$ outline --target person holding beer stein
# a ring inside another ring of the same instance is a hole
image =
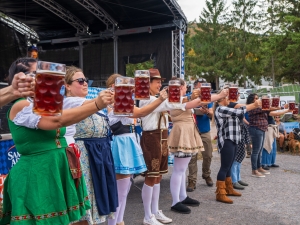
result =
[[[132,97],[134,85],[131,83],[133,78],[124,77],[119,74],[113,74],[108,78],[106,83],[107,87],[113,89],[115,93],[115,102],[113,107],[109,105],[108,112],[109,124],[111,128],[113,136],[112,147],[112,153],[114,161],[114,166],[116,174],[118,194],[119,201],[119,205],[115,214],[115,219],[108,219],[108,225],[124,224],[123,218],[126,204],[127,196],[131,186],[130,177],[134,174],[140,174],[146,170],[146,166],[143,155],[142,149],[137,141],[134,124],[134,118],[146,116],[162,103],[164,102],[167,97],[166,90],[162,90],[159,97],[155,101],[148,105],[141,108],[126,103],[133,101]],[[124,115],[124,106],[126,112]],[[127,98],[127,102],[123,100]],[[118,101],[120,97],[121,101]]]
[[[32,76],[28,75],[27,76],[27,71],[31,64],[36,62],[36,60],[32,58],[22,58],[17,60],[11,65],[9,74],[11,74],[15,71],[16,67],[20,68],[16,71],[21,71],[16,74],[11,75],[9,78],[9,82],[11,85],[7,87],[0,89],[0,107],[1,107],[19,98],[24,97],[30,97],[34,95],[34,80]]]
[[[243,120],[245,112],[259,108],[261,106],[261,102],[258,100],[251,104],[238,108],[232,108],[228,107],[230,98],[226,97],[215,102],[214,109],[214,116],[213,123],[215,123],[217,129],[218,141],[217,146],[219,151],[221,155],[221,166],[217,176],[217,181],[216,200],[221,202],[226,203],[232,204],[234,202],[226,196],[241,196],[241,194],[233,189],[233,186],[231,178],[231,168],[234,161],[237,150],[238,145],[241,141],[242,136],[241,133],[241,124]]]
[[[78,122],[104,108],[109,104],[113,104],[113,97],[110,91],[106,90],[99,93],[97,98],[87,104],[75,108],[64,110],[60,116],[43,116],[33,113],[33,103],[23,99],[16,101],[8,113],[8,122],[17,151],[21,154],[19,161],[10,171],[4,183],[3,200],[3,215],[0,221],[1,224],[14,224],[18,223],[23,225],[36,224],[46,225],[51,224],[68,224],[72,222],[75,224],[86,224],[86,221],[82,222],[76,222],[86,214],[86,211],[90,209],[90,203],[88,199],[85,182],[80,172],[80,164],[77,164],[77,157],[79,153],[74,151],[68,154],[67,142],[64,136],[66,132],[66,127]],[[28,68],[27,72],[36,71],[37,63],[33,61]],[[11,77],[18,73],[21,66],[20,64],[10,74]],[[22,59],[22,66],[28,65],[28,59]]]
[[[81,153],[80,158],[81,168],[87,187],[88,194],[91,204],[91,208],[82,220],[87,220],[89,225],[92,225],[102,223],[106,221],[107,217],[111,217],[118,207],[117,186],[115,176],[115,170],[111,150],[110,138],[108,134],[110,129],[107,120],[107,116],[98,112],[97,112],[74,125],[67,127],[67,133],[66,138],[69,145],[73,145],[75,142]],[[81,69],[74,66],[67,67],[65,79],[65,90],[64,109],[77,107],[95,100],[88,100],[85,98],[88,93],[88,82]]]
[[[173,220],[165,216],[159,208],[160,184],[162,177],[162,175],[168,173],[168,159],[169,151],[167,142],[168,134],[168,128],[169,124],[167,111],[172,110],[176,110],[185,111],[197,107],[201,104],[201,100],[198,97],[190,102],[181,103],[185,101],[181,95],[181,88],[183,92],[184,86],[179,84],[179,95],[180,103],[171,103],[167,101],[164,102],[151,113],[147,116],[141,118],[143,127],[143,133],[141,141],[141,145],[146,163],[147,167],[147,171],[145,173],[145,182],[142,189],[142,196],[145,214],[143,224],[154,224],[169,223]],[[173,185],[171,185],[171,192],[174,197],[172,206],[172,210],[183,213],[189,213],[190,209],[183,204],[197,203],[193,205],[200,205],[198,203],[184,195],[185,191],[185,181],[184,166],[179,165],[177,173],[173,176]],[[149,100],[141,100],[139,104],[141,108],[150,104],[156,100],[156,96],[162,86],[162,82],[165,78],[162,78],[158,69],[149,69],[150,73],[150,91],[151,95]],[[212,99],[216,100],[227,95],[228,92],[225,91],[221,94],[212,96]],[[179,192],[183,193],[178,201]],[[173,98],[177,100],[179,96],[173,96]],[[177,204],[174,208],[173,206]],[[186,168],[188,163],[187,161]]]

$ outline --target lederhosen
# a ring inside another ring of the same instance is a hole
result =
[[[158,129],[150,131],[142,131],[141,145],[147,169],[143,174],[149,177],[159,177],[160,175],[168,173],[168,155],[169,155],[167,142],[168,132],[168,126],[166,123],[166,119],[163,112],[162,112],[159,119],[158,124]],[[160,128],[162,118],[164,119],[165,129]]]

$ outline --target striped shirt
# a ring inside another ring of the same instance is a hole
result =
[[[241,131],[240,122],[243,118],[246,111],[246,107],[244,106],[240,108],[236,109],[227,107],[228,106],[218,106],[215,112],[215,120],[217,129],[218,139],[218,151],[220,152],[223,146],[226,139],[228,139],[232,141],[237,144],[241,141]]]

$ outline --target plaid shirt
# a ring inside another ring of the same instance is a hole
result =
[[[253,110],[252,110],[248,112],[249,114],[249,126],[253,126],[258,128],[259,129],[263,131],[267,131],[268,127],[268,119],[269,111],[264,111],[260,108],[258,108]]]
[[[238,145],[241,140],[241,129],[240,122],[244,116],[244,115],[246,111],[246,107],[245,106],[237,109],[231,108],[229,108],[225,106],[220,106],[216,109],[215,114],[215,119],[216,125],[218,132],[218,151],[220,152],[223,146],[226,139],[228,139],[236,143]]]

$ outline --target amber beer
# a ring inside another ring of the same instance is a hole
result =
[[[229,87],[229,101],[232,102],[237,102],[238,100],[238,96],[239,98],[238,93],[238,87],[235,85],[233,85]]]
[[[132,116],[133,114],[134,106],[134,102],[133,95],[135,86],[134,85],[134,80],[133,78],[121,77],[117,77],[115,82],[115,86],[114,88],[115,92],[114,99],[115,100],[114,105],[114,115],[123,116]]]
[[[201,102],[205,103],[210,102],[211,102],[211,84],[209,83],[201,83],[200,92]]]
[[[299,114],[298,107],[294,107],[296,108],[294,109],[292,114],[297,115]]]
[[[290,102],[288,103],[289,105],[289,110],[295,110],[295,102]]]
[[[180,81],[178,80],[171,80],[169,81],[168,94],[168,101],[174,103],[180,103],[180,99],[181,95],[180,90]]]
[[[150,99],[150,74],[148,70],[136,70],[135,73],[135,99],[138,100],[146,100]]]
[[[262,110],[270,110],[270,100],[269,96],[262,96]]]
[[[275,107],[279,107],[280,99],[281,98],[277,95],[275,95],[272,99],[272,105],[270,106]]]
[[[63,100],[64,96],[60,93],[61,89],[64,84],[64,80],[65,74],[62,72],[50,71],[44,70],[37,71],[36,78],[35,90],[35,94],[33,108],[33,113],[44,116],[58,116],[62,114],[62,110]]]

